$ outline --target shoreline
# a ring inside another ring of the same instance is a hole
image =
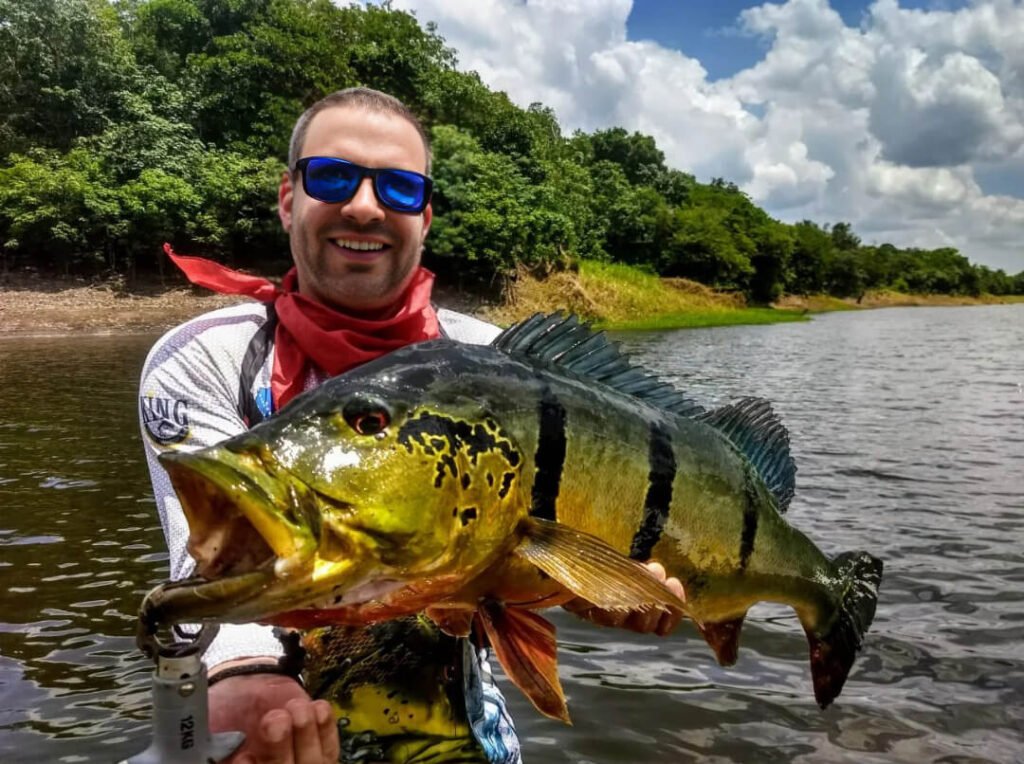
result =
[[[248,300],[244,297],[221,295],[186,285],[147,284],[131,290],[115,285],[92,285],[78,281],[32,279],[18,284],[0,286],[0,338],[38,338],[74,335],[110,335],[156,333],[165,331],[199,314]],[[865,310],[888,307],[984,305],[1024,302],[1023,296],[973,298],[944,295],[905,295],[894,293],[867,294],[858,305],[855,300],[815,296],[810,297],[786,296],[771,308],[736,308],[702,315],[696,324],[685,315],[638,317],[632,321],[597,321],[606,329],[650,328],[682,328],[695,325],[714,326],[763,322],[744,320],[744,313],[777,311],[777,320],[800,320],[818,313],[842,310]],[[451,290],[438,289],[438,304],[488,320],[507,324],[533,312],[533,306],[495,306]]]

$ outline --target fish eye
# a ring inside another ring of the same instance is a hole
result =
[[[349,400],[341,413],[348,424],[357,434],[369,436],[381,433],[388,427],[391,421],[391,416],[386,406],[381,401],[360,397]]]

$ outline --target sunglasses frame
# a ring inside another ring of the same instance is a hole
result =
[[[380,204],[392,211],[407,214],[421,214],[430,202],[433,188],[433,181],[429,176],[412,171],[393,168],[369,168],[341,158],[321,156],[309,156],[298,159],[293,170],[301,175],[303,191],[310,197],[324,203],[344,203],[353,198],[365,177],[371,177],[375,196]],[[340,199],[325,199],[310,192],[307,181],[307,168],[312,160],[327,160],[332,163],[340,163],[359,172],[359,178],[350,195]],[[422,203],[415,207],[407,208],[397,207],[387,199],[378,186],[380,176],[389,173],[396,173],[415,176],[422,179],[424,186]]]

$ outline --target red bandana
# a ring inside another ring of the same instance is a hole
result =
[[[284,276],[281,289],[265,278],[243,274],[203,258],[176,255],[168,243],[163,249],[192,283],[225,294],[247,295],[261,302],[273,304],[279,319],[274,338],[275,352],[271,382],[274,409],[278,410],[296,395],[302,392],[311,364],[332,377],[406,345],[440,337],[439,322],[430,300],[434,275],[422,266],[418,269],[393,315],[380,321],[357,318],[325,306],[298,293],[296,271],[294,267]]]

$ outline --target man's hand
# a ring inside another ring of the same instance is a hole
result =
[[[209,715],[211,732],[238,730],[246,734],[245,742],[234,755],[227,760],[227,764],[336,764],[340,754],[338,732],[333,712],[328,702],[323,700],[313,701],[296,681],[286,676],[270,674],[254,674],[225,678],[209,689]]]
[[[583,598],[576,598],[564,604],[564,608],[581,618],[603,626],[623,628],[640,633],[655,633],[663,637],[672,632],[685,615],[676,609],[667,611],[652,609],[646,612],[630,611],[616,611],[602,610]],[[668,578],[663,566],[656,562],[650,562],[645,564],[650,573],[681,599],[685,600],[685,593],[681,583],[676,577]]]

